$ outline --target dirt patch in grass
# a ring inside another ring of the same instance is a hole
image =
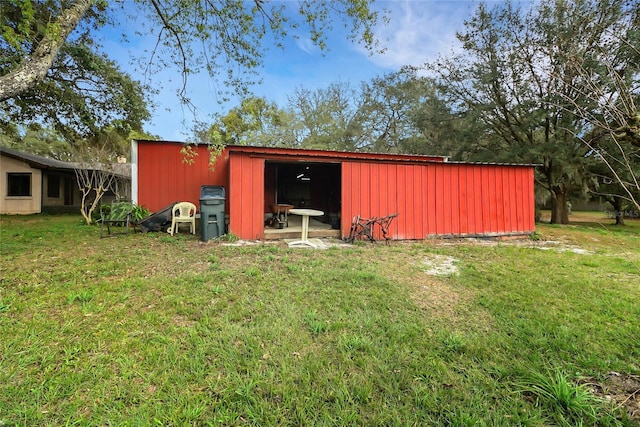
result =
[[[414,266],[421,270],[422,274],[419,274],[414,280],[410,281],[412,288],[411,296],[418,306],[429,309],[443,317],[449,317],[454,318],[458,307],[462,301],[466,300],[462,295],[460,291],[452,288],[443,280],[439,278],[457,274],[458,270],[453,257],[435,254],[430,254],[420,259],[420,257],[414,260]]]
[[[417,306],[424,310],[425,314],[435,319],[443,320],[449,324],[464,324],[466,317],[461,315],[466,309],[473,298],[472,292],[465,288],[458,288],[448,278],[457,275],[456,259],[452,257],[438,254],[419,254],[412,258],[404,258],[404,252],[392,254],[386,253],[390,258],[386,260],[385,266],[381,266],[380,270],[390,281],[396,281],[400,279],[407,288],[411,299]],[[405,243],[396,243],[400,246]]]
[[[421,277],[408,282],[412,285],[411,296],[419,307],[431,309],[434,313],[438,313],[444,317],[455,316],[457,306],[459,305],[462,298],[459,292],[450,287],[442,281],[431,277]]]
[[[640,421],[640,375],[633,375],[623,374],[616,372],[610,372],[604,379],[600,380],[593,378],[584,379],[583,383],[587,385],[592,393],[610,403],[617,408],[624,408],[630,420]]]
[[[558,240],[535,240],[528,238],[522,238],[506,240],[502,240],[498,238],[488,238],[484,239],[480,238],[455,238],[457,239],[439,240],[434,241],[435,246],[451,246],[455,247],[466,246],[481,246],[492,247],[500,245],[503,246],[513,246],[527,248],[532,248],[542,250],[551,250],[559,253],[566,252],[570,252],[578,254],[588,255],[594,252],[566,241]]]
[[[457,260],[454,257],[442,255],[435,254],[425,257],[423,261],[425,268],[424,272],[428,275],[435,276],[443,276],[458,275],[458,268],[456,265]]]
[[[467,330],[472,323],[473,328],[487,331],[492,329],[493,321],[491,315],[485,311],[474,306],[475,295],[472,290],[456,286],[455,282],[446,279],[451,276],[457,275],[457,268],[455,264],[455,260],[450,257],[436,258],[441,261],[440,265],[431,258],[427,267],[423,259],[414,260],[421,272],[411,277],[405,276],[402,281],[409,286],[409,295],[413,302],[435,320],[443,321],[454,330]],[[473,318],[473,322],[469,323],[470,318]]]

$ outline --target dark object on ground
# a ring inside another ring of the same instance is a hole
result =
[[[160,210],[147,217],[139,222],[138,225],[143,232],[156,231],[163,231],[167,229],[171,224],[172,216],[171,212],[172,208],[177,201]]]

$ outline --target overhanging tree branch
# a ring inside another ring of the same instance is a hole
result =
[[[183,46],[179,31],[171,24],[170,20],[171,18],[166,17],[158,0],[151,0],[151,3],[163,24],[163,29],[167,29],[175,40],[178,49],[182,59],[182,71],[181,69],[183,84],[179,94],[182,99],[183,98],[187,88],[187,81],[189,70],[187,58],[187,54]],[[157,47],[162,37],[162,30],[158,36]]]
[[[0,101],[10,99],[32,87],[44,78],[61,48],[65,43],[68,36],[76,27],[82,18],[94,4],[95,0],[73,0],[69,7],[63,10],[54,22],[48,24],[44,37],[39,42],[35,50],[18,68],[4,76],[0,77]]]

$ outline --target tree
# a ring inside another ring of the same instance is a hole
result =
[[[491,158],[490,154],[485,152],[485,147],[492,146],[491,139],[495,138],[485,124],[480,119],[479,121],[474,111],[455,111],[434,83],[430,87],[430,96],[426,99],[420,108],[411,112],[410,119],[414,124],[417,134],[403,141],[402,150],[407,153],[448,156],[451,160],[461,161],[470,161]]]
[[[314,91],[300,87],[296,88],[288,98],[288,105],[297,120],[294,131],[296,135],[296,146],[307,148],[339,150],[355,150],[362,149],[363,145],[359,124],[355,118],[358,100],[356,91],[346,82],[334,82],[325,89],[321,88]]]
[[[301,87],[296,88],[288,98],[288,108],[284,110],[263,98],[246,98],[203,132],[198,133],[197,143],[206,143],[221,147],[227,144],[244,144],[355,151],[378,151],[423,154],[459,155],[460,138],[470,135],[478,136],[477,125],[472,131],[469,119],[452,113],[445,101],[439,97],[435,85],[431,79],[417,76],[415,69],[405,68],[401,72],[384,75],[362,84],[359,91],[344,82],[336,82],[314,91]]]
[[[635,159],[632,169],[620,168],[616,170],[606,161],[606,157],[610,157],[605,151],[605,144],[599,143],[599,151],[594,151],[593,154],[597,160],[592,167],[591,171],[597,179],[597,184],[592,191],[594,195],[602,198],[611,205],[614,219],[616,225],[625,225],[624,218],[627,213],[632,211],[631,209],[632,205],[636,209],[632,212],[639,212],[637,204],[640,194],[637,188],[637,181],[640,176],[640,158]]]
[[[203,142],[222,147],[229,144],[267,146],[294,146],[294,135],[292,131],[292,114],[281,109],[273,102],[269,102],[264,98],[250,97],[242,100],[240,106],[232,108],[227,114],[215,120],[214,124],[208,128],[198,142]]]
[[[2,76],[0,80],[0,102],[10,99],[31,88],[44,79],[49,69],[71,33],[80,23],[83,18],[89,20],[95,17],[92,12],[92,7],[96,4],[96,0],[75,0],[58,5],[51,1],[43,3],[38,3],[27,0],[11,0],[2,3],[0,11],[0,30],[2,35],[1,44],[3,54],[10,60],[2,65]],[[51,12],[50,16],[55,16],[53,20],[44,19],[45,12]]]
[[[117,197],[121,196],[122,184],[122,173],[118,159],[118,154],[114,152],[113,146],[114,142],[107,135],[103,135],[101,141],[79,144],[74,147],[75,151],[74,155],[75,163],[74,171],[76,176],[76,181],[81,194],[81,204],[80,211],[87,225],[91,224],[94,211],[99,207],[103,196],[111,190]]]
[[[368,2],[360,0],[299,0],[296,12],[288,8],[286,2],[269,4],[263,0],[246,1],[240,0],[141,0],[135,4],[149,21],[144,31],[156,36],[157,44],[149,61],[160,67],[174,64],[183,75],[184,86],[180,96],[184,98],[187,76],[204,68],[215,78],[226,72],[226,84],[243,94],[246,90],[247,74],[255,70],[265,54],[264,37],[271,33],[279,47],[284,38],[303,25],[307,25],[313,42],[322,48],[326,48],[326,34],[337,19],[351,27],[350,38],[364,43],[367,48],[374,49],[376,45],[372,29],[379,15],[370,8]],[[13,60],[0,69],[0,101],[12,99],[33,88],[46,77],[57,55],[76,33],[86,37],[98,26],[113,18],[108,13],[108,0],[10,0],[2,3],[0,23],[0,49],[10,52]],[[112,5],[125,5],[125,1],[113,0]],[[45,19],[41,11],[48,12]],[[300,19],[293,19],[295,13]]]
[[[10,122],[24,124],[36,123],[42,126],[50,127],[69,141],[92,137],[100,133],[103,128],[107,127],[118,130],[125,137],[131,130],[142,130],[143,121],[149,118],[149,114],[141,85],[119,70],[115,63],[93,52],[88,44],[65,44],[46,77],[34,87],[24,91],[17,97],[0,103],[0,126]]]
[[[204,125],[197,126],[194,130],[195,137],[189,143],[194,144],[206,144],[209,151],[209,164],[212,169],[216,160],[226,145],[287,146],[293,146],[295,137],[294,127],[294,119],[291,113],[281,109],[275,103],[259,97],[249,97],[242,100],[240,105],[233,108],[224,116],[217,115],[213,124],[208,126]],[[191,163],[197,152],[190,144],[181,149],[185,162]]]
[[[93,224],[92,217],[93,213],[99,206],[103,195],[110,190],[113,191],[116,187],[117,178],[114,170],[108,168],[103,170],[100,165],[88,163],[79,163],[74,170],[76,177],[76,181],[81,194],[81,206],[80,211],[87,225]]]
[[[212,143],[215,147],[222,147],[227,144],[246,144],[268,146],[303,147],[308,148],[343,150],[354,149],[352,122],[355,109],[352,105],[356,93],[347,83],[337,82],[324,89],[313,91],[300,87],[296,88],[288,98],[288,107],[283,109],[263,98],[250,97],[244,99],[238,107],[234,107],[225,115],[221,117],[204,132],[199,132],[198,142]]]
[[[374,151],[397,152],[404,151],[402,146],[417,133],[412,118],[412,114],[422,108],[427,98],[426,80],[418,79],[412,70],[406,69],[397,73],[390,73],[374,79],[369,83],[362,86],[363,96],[362,104],[358,112],[358,119],[364,129],[370,144],[369,149]]]
[[[590,132],[576,135],[598,160],[596,172],[602,185],[597,189],[612,205],[616,214],[616,224],[623,221],[622,211],[626,202],[630,203],[636,212],[640,212],[640,9],[631,7],[631,4],[616,4],[620,9],[619,18],[612,22],[597,21],[592,24],[600,30],[601,40],[582,57],[572,57],[567,67],[580,78],[580,86],[574,87],[584,102],[578,102],[572,98],[564,98],[565,105],[584,121],[585,127],[591,127]],[[589,16],[582,16],[585,21]]]
[[[589,150],[577,137],[589,131],[582,119],[569,104],[569,99],[578,104],[586,103],[582,78],[569,65],[574,58],[586,57],[590,51],[598,48],[618,21],[624,17],[621,11],[629,0],[555,0],[541,3],[527,12],[514,8],[511,3],[498,5],[490,10],[484,5],[480,5],[474,17],[466,23],[465,31],[457,35],[463,44],[464,52],[456,57],[442,60],[430,65],[441,81],[443,87],[457,103],[456,110],[472,112],[489,127],[495,138],[487,138],[484,153],[493,153],[492,161],[520,161],[540,164],[536,178],[537,183],[545,188],[551,196],[552,208],[551,223],[568,223],[567,203],[569,195],[577,192],[584,193],[593,182],[588,167],[594,158],[587,155]]]
[[[362,84],[362,93],[359,108],[354,120],[361,130],[361,139],[367,142],[366,149],[376,151],[450,156],[462,159],[459,148],[464,146],[460,141],[465,135],[469,127],[462,114],[455,114],[448,103],[441,95],[433,78],[419,76],[417,68],[405,67],[398,72],[391,73],[375,78],[371,82]],[[478,137],[479,131],[475,129],[474,136]]]
[[[57,26],[50,28],[49,17],[57,12],[55,1],[34,2],[14,0],[1,3],[0,26],[0,51],[4,60],[0,67],[0,92],[16,87],[20,90],[13,96],[0,100],[0,129],[7,129],[17,123],[25,130],[25,126],[34,125],[52,129],[72,144],[81,139],[94,137],[107,127],[125,136],[132,130],[141,130],[143,121],[149,117],[143,87],[120,70],[118,66],[104,55],[97,53],[98,47],[90,36],[90,30],[96,26],[97,11],[86,12],[84,27],[77,27],[78,35],[55,46],[57,55],[47,57],[47,71],[39,78],[41,71],[34,69],[42,44],[58,42],[47,38],[55,31],[64,31]],[[70,7],[74,12],[79,9]]]
[[[44,127],[38,124],[32,124],[27,126],[23,135],[21,135],[19,129],[15,125],[15,130],[4,133],[0,132],[3,137],[0,141],[0,145],[58,160],[65,161],[72,161],[72,149],[71,144],[51,128]]]

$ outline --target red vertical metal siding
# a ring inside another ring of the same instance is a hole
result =
[[[369,168],[369,179],[372,192],[370,192],[371,196],[370,204],[372,212],[379,212],[382,204],[383,204],[381,199],[385,193],[385,189],[380,187],[380,175],[385,173],[385,165],[380,165],[379,172],[377,175],[372,169],[373,168]]]
[[[533,231],[535,228],[535,206],[534,183],[534,172],[533,168],[529,168],[520,170],[521,181],[523,186],[523,190],[521,196],[523,203],[522,218],[521,223],[523,224],[524,230],[522,231]]]
[[[428,230],[429,234],[436,234],[440,235],[444,234],[444,216],[445,214],[443,198],[444,186],[445,182],[444,181],[443,170],[440,168],[436,168],[435,173],[435,186],[433,190],[435,192],[436,198],[435,206],[436,225],[435,229]]]
[[[443,212],[443,208],[438,197],[441,192],[440,188],[442,184],[439,169],[436,165],[426,166],[426,187],[418,190],[426,192],[426,199],[427,203],[424,207],[426,219],[424,227],[420,231],[419,235],[423,236],[429,234],[435,234],[437,230],[443,228],[444,219],[442,218]]]
[[[397,199],[396,211],[391,213],[402,212],[406,212],[410,202],[406,198],[406,193],[403,191],[406,187],[406,176],[404,168],[396,166],[394,173],[395,179],[389,179],[396,183],[395,187],[396,191],[395,192]],[[397,226],[396,230],[402,231],[402,233],[406,233],[410,226],[406,217],[401,215],[394,220]],[[399,233],[397,238],[402,238],[403,234]]]
[[[357,180],[357,184],[358,194],[360,194],[358,202],[361,212],[363,212],[364,216],[371,216],[372,209],[371,202],[372,191],[370,185],[371,164],[363,163],[359,165],[360,172],[359,176]]]
[[[511,173],[514,169],[503,169],[502,174],[503,172],[503,191],[504,196],[508,201],[511,196],[511,189],[510,191],[512,177]],[[511,229],[512,225],[510,207],[506,206],[504,213],[504,229],[506,230]]]
[[[524,189],[523,183],[521,180],[521,176],[518,176],[515,180],[515,192],[516,196],[515,199],[516,203],[514,203],[512,207],[514,211],[517,225],[524,224],[525,219],[524,212],[526,203],[522,197]],[[519,227],[520,229],[524,227]]]
[[[480,184],[479,193],[483,197],[478,201],[481,207],[482,215],[482,219],[478,226],[480,233],[485,232],[490,233],[493,231],[492,226],[492,221],[490,207],[491,209],[491,204],[496,201],[492,199],[492,195],[489,188],[489,171],[485,168],[480,168]]]
[[[227,203],[229,199],[227,155],[226,151],[221,155],[214,165],[213,171],[209,164],[209,152],[205,146],[192,146],[197,154],[191,164],[185,162],[185,156],[180,152],[185,144],[138,141],[138,204],[145,206],[152,211],[156,211],[176,201],[190,201],[197,205],[199,204],[200,191],[201,185],[220,185],[226,187]]]
[[[390,229],[391,237],[398,239],[421,239],[429,236],[468,235],[494,235],[532,232],[534,228],[533,215],[534,202],[533,193],[533,168],[516,166],[434,163],[422,165],[352,162],[345,161],[342,168],[342,216],[349,219],[356,215],[365,217],[382,216],[397,212],[399,216]],[[349,230],[349,221],[343,221],[342,233],[346,236]]]
[[[458,221],[460,234],[468,234],[470,229],[469,218],[472,214],[473,208],[469,202],[471,199],[472,192],[470,189],[470,181],[466,165],[458,165],[458,205],[459,217]]]
[[[408,185],[405,190],[406,194],[405,196],[407,203],[407,211],[412,213],[411,215],[407,215],[407,220],[410,227],[407,231],[412,235],[420,235],[425,227],[423,220],[423,216],[420,210],[414,210],[416,206],[420,206],[418,198],[419,194],[424,192],[424,183],[419,166],[412,165],[404,168],[405,170],[405,178]]]
[[[483,215],[482,196],[482,192],[481,169],[473,167],[470,170],[473,189],[471,196],[471,203],[473,203],[474,209],[474,216],[470,218],[471,224],[472,222],[471,234],[478,234],[482,232],[483,228]]]
[[[449,228],[447,234],[460,233],[460,207],[459,203],[460,193],[460,181],[459,177],[460,173],[458,164],[452,164],[449,170],[449,181],[448,189],[445,185],[445,190],[449,195],[451,216],[450,214]]]
[[[421,190],[428,178],[428,169],[422,166],[413,166],[418,169],[414,169],[414,193],[413,197],[415,198],[414,205],[425,206],[428,202],[428,194]],[[421,212],[416,212],[416,218],[414,222],[414,231],[416,234],[423,235],[428,228],[428,211],[423,209]]]
[[[500,168],[490,168],[489,171],[489,190],[492,195],[493,201],[490,205],[490,215],[493,232],[500,232],[500,219],[502,208],[502,204],[501,191],[498,190],[498,185],[499,177],[501,170]]]
[[[399,173],[403,174],[404,187],[399,189],[399,193],[403,193],[404,199],[404,212],[410,212],[415,203],[413,199],[415,195],[414,190],[414,172],[415,172],[411,166],[399,167]],[[419,231],[415,229],[422,225],[417,220],[408,214],[405,223],[405,233],[409,235],[413,235],[419,232]],[[393,213],[391,212],[381,212],[377,214],[382,216]]]
[[[406,203],[399,194],[403,194],[399,190],[402,180],[396,176],[397,166],[393,164],[380,164],[356,162],[343,162],[342,167],[342,218],[347,219],[342,221],[342,235],[348,235],[351,219],[356,215],[363,217],[368,217],[388,215],[397,212],[400,204]],[[393,236],[397,224],[393,224],[390,231]],[[379,230],[376,230],[376,237],[380,239]]]
[[[264,239],[264,175],[265,159],[257,157],[252,157],[244,153],[232,153],[229,158],[229,167],[230,173],[229,184],[234,196],[229,206],[229,231],[241,239]]]
[[[399,162],[394,159],[383,161],[348,158],[342,162],[342,234],[348,235],[351,219],[355,215],[370,217],[400,213],[390,228],[391,237],[397,239],[421,239],[428,236],[447,235],[488,235],[533,232],[534,226],[533,167],[527,166],[465,164],[431,162],[427,163]],[[204,145],[193,147],[197,154],[192,165],[185,163],[181,149],[184,144],[138,141],[138,203],[154,211],[176,200],[189,200],[197,204],[201,185],[223,185],[226,189],[226,211],[230,216],[230,231],[243,239],[264,239],[265,183],[265,158],[245,147],[233,151],[225,150],[216,163],[212,171],[209,165],[209,153]],[[285,150],[280,161],[292,161],[301,150]]]
[[[438,230],[438,234],[443,235],[447,235],[452,234],[451,223],[451,217],[455,214],[452,212],[451,199],[451,192],[452,188],[451,183],[451,168],[441,169],[438,174],[439,184],[438,189],[440,192],[440,203],[442,207],[441,211],[443,219],[441,228]]]

